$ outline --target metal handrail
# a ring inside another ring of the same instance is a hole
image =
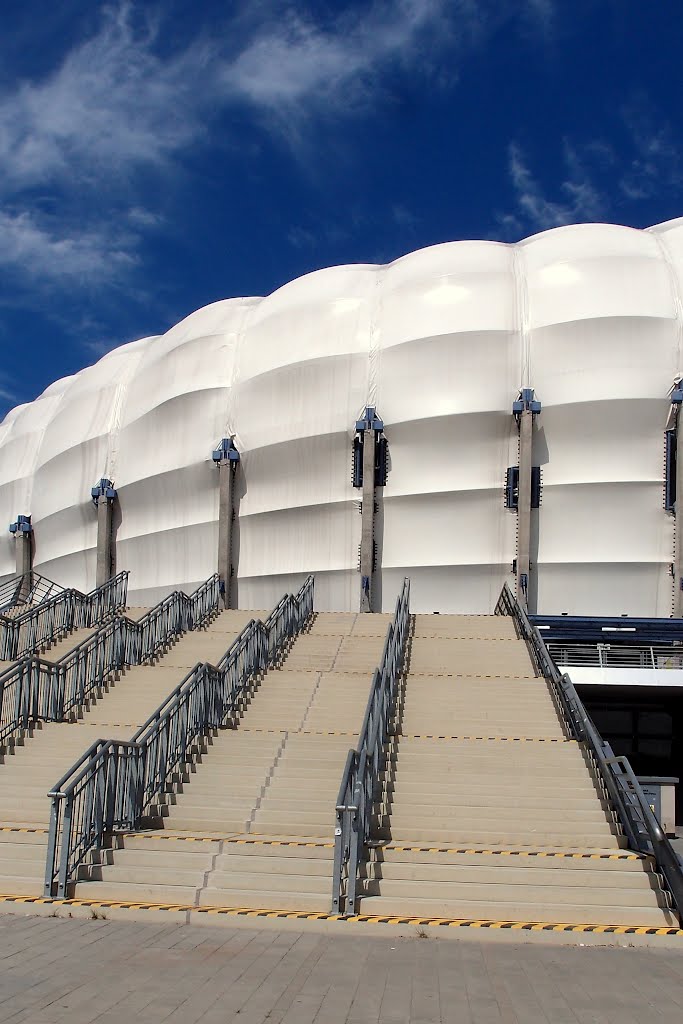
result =
[[[608,743],[602,738],[587,712],[569,676],[559,672],[537,627],[531,623],[526,612],[505,583],[494,613],[512,616],[519,636],[526,642],[536,667],[549,683],[565,725],[572,737],[584,743],[616,818],[621,826],[631,848],[654,858],[657,869],[663,879],[681,923],[683,923],[683,867],[651,809],[627,758],[615,757]]]
[[[683,647],[668,645],[600,643],[591,644],[575,642],[551,641],[544,641],[551,656],[557,665],[564,665],[574,667],[585,667],[649,669],[661,671],[683,669]]]
[[[358,873],[369,840],[376,792],[384,760],[384,746],[388,738],[399,679],[403,671],[409,622],[410,580],[406,578],[396,604],[395,614],[386,635],[381,662],[374,673],[357,747],[348,752],[335,808],[335,842],[333,874],[332,913],[355,914]],[[344,875],[347,889],[344,895]]]
[[[133,830],[139,827],[144,812],[156,797],[167,790],[174,772],[191,759],[201,736],[235,718],[254,681],[280,658],[293,637],[307,626],[313,611],[313,576],[308,578],[296,596],[286,595],[265,623],[252,619],[230,646],[217,665],[198,663],[150,716],[129,742],[98,739],[50,791],[51,810],[44,894],[64,898],[85,857],[93,849],[102,845],[105,835],[116,830]]]
[[[73,588],[66,589],[54,596],[30,608],[22,614],[14,617],[0,616],[0,660],[13,661],[27,656],[42,647],[60,639],[76,628],[90,628],[107,616],[113,614],[125,607],[127,598],[128,571],[123,571],[90,593],[85,594]]]
[[[0,743],[37,720],[62,721],[73,711],[83,705],[111,674],[124,668],[151,660],[175,637],[188,630],[200,627],[219,605],[219,577],[215,574],[189,595],[175,591],[150,610],[137,622],[123,615],[114,617],[55,663],[34,655],[21,660],[0,676]]]
[[[39,604],[47,600],[63,590],[63,587],[33,571],[20,575],[14,576],[0,584],[0,614],[16,608]]]

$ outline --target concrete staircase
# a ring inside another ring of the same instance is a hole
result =
[[[95,740],[100,738],[129,739],[198,661],[217,662],[251,617],[266,617],[266,612],[223,611],[204,629],[186,633],[154,664],[132,667],[116,681],[103,688],[88,705],[64,723],[38,723],[30,735],[0,755],[0,893],[35,895],[42,893],[50,805],[47,792]],[[78,641],[76,634],[71,634],[47,652],[51,660],[56,660]],[[131,617],[139,618],[147,609],[134,609]]]
[[[116,838],[113,849],[100,851],[99,863],[84,871],[75,889],[77,897],[188,905],[329,911],[331,900],[335,802],[348,749],[356,744],[373,672],[379,662],[390,615],[317,614],[309,631],[296,639],[281,668],[268,672],[245,711],[238,728],[219,730],[158,809],[148,832]]]
[[[96,632],[99,626],[74,629],[59,640],[38,649],[35,653],[44,660],[55,663],[63,658]],[[132,607],[125,610],[122,615],[135,621],[139,621],[150,609],[146,607]],[[17,662],[14,661],[0,661],[0,674]]]
[[[525,644],[516,638],[512,620],[504,617],[417,616],[409,651],[408,673],[397,706],[394,738],[389,746],[374,830],[376,844],[364,873],[360,910],[363,914],[609,925],[669,926],[677,924],[649,862],[626,850],[578,742],[566,737],[545,679],[536,677]]]

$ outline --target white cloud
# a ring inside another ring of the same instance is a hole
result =
[[[603,201],[597,188],[574,148],[565,142],[564,149],[564,165],[566,177],[559,185],[560,198],[553,199],[548,197],[544,188],[530,170],[520,146],[515,142],[511,142],[508,148],[508,169],[515,196],[516,212],[500,219],[512,229],[517,224],[521,229],[543,230],[563,224],[571,224],[583,220],[593,220],[601,215]]]
[[[566,178],[559,185],[560,198],[551,198],[531,171],[524,152],[517,143],[510,143],[508,150],[508,170],[515,198],[515,212],[499,217],[500,224],[509,231],[543,230],[562,225],[600,218],[604,207],[604,200],[576,149],[565,140],[563,158]]]
[[[458,61],[504,23],[532,14],[546,21],[552,0],[375,0],[319,21],[301,4],[232,4],[220,31],[169,47],[163,7],[113,0],[104,9],[99,30],[74,45],[52,70],[33,80],[24,80],[0,94],[0,205],[0,239],[14,242],[13,252],[0,255],[0,263],[24,271],[28,280],[91,281],[113,265],[121,273],[135,264],[141,238],[165,219],[141,197],[152,181],[168,180],[182,173],[185,152],[226,139],[213,131],[218,116],[230,108],[245,112],[265,130],[295,145],[306,137],[312,118],[345,117],[384,101],[388,69],[432,78],[433,87],[457,73]],[[46,212],[37,196],[48,193],[52,207]],[[227,140],[223,158],[240,139]]]
[[[0,209],[0,266],[7,271],[18,271],[36,283],[62,282],[76,278],[88,284],[100,279],[114,280],[120,271],[129,269],[136,261],[130,250],[131,244],[126,235],[118,236],[101,228],[80,230],[68,235],[63,229],[54,231],[46,224],[42,223],[29,211],[11,212]]]
[[[196,104],[192,91],[203,62],[196,46],[191,45],[183,52],[163,62],[153,51],[154,31],[136,32],[131,25],[130,5],[125,3],[116,8],[107,8],[101,31],[67,53],[61,65],[52,74],[38,82],[24,82],[0,100],[0,158],[3,170],[0,187],[4,191],[59,181],[73,186],[96,185],[120,174],[126,175],[135,165],[158,164],[198,132],[190,115]]]
[[[626,199],[633,200],[650,198],[666,188],[683,186],[683,152],[669,124],[659,118],[645,97],[641,96],[625,106],[622,111],[622,118],[631,137],[634,153],[619,181],[619,186]]]
[[[298,13],[290,12],[288,16],[257,34],[234,60],[225,64],[219,76],[228,95],[243,97],[258,107],[282,111],[306,101],[306,111],[324,109],[328,112],[347,109],[365,98],[372,82],[391,60],[411,61],[419,55],[428,63],[429,51],[419,52],[426,35],[434,42],[434,34],[444,30],[449,23],[447,8],[460,8],[462,18],[468,18],[468,4],[447,4],[442,0],[394,0],[394,2],[370,4],[363,19],[341,16],[331,29],[324,30]]]

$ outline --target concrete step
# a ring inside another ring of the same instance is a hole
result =
[[[591,800],[599,798],[598,791],[589,777],[583,781],[573,780],[567,785],[561,786],[553,779],[544,779],[530,776],[521,781],[517,778],[499,779],[495,776],[470,776],[462,777],[455,773],[441,780],[432,782],[428,792],[420,780],[411,778],[402,773],[383,774],[383,786],[385,794],[424,795],[428,797],[434,793],[439,800],[443,796],[474,795],[478,801],[501,793],[506,799],[515,797],[524,798],[528,796],[553,799],[557,800],[558,793],[562,793],[562,800]]]
[[[505,616],[425,614],[416,614],[414,618],[414,638],[431,638],[435,637],[457,639],[516,639],[514,620],[510,617]]]
[[[490,900],[454,900],[373,896],[360,899],[360,913],[369,915],[394,916],[407,916],[431,919],[442,918],[456,920],[484,920],[550,923],[639,926],[644,927],[667,927],[676,926],[677,922],[673,913],[658,907],[597,905],[567,904],[528,905],[522,902],[501,903]]]
[[[380,880],[368,880],[363,883],[363,892],[369,896],[381,896],[388,899],[395,898],[440,901],[455,903],[459,901],[490,903],[495,905],[520,904],[526,906],[526,914],[535,920],[537,908],[571,906],[579,903],[582,907],[595,906],[603,907],[608,906],[616,910],[621,907],[660,909],[666,905],[658,903],[658,894],[650,887],[645,888],[636,886],[601,888],[589,885],[565,887],[561,884],[540,884],[521,883],[462,881],[437,881],[384,878]]]
[[[448,808],[450,814],[458,809],[466,813],[465,808],[476,807],[490,807],[531,808],[550,814],[558,808],[558,802],[561,807],[579,811],[584,810],[594,812],[597,807],[605,810],[607,805],[603,802],[596,800],[596,794],[590,792],[577,796],[572,792],[563,796],[560,804],[557,792],[548,789],[545,793],[518,792],[513,790],[501,792],[493,788],[486,792],[478,792],[465,789],[451,790],[433,788],[426,792],[421,792],[418,788],[408,791],[396,789],[385,792],[381,801],[383,811],[393,812],[394,808],[423,807],[428,808],[433,815],[438,815],[440,809]]]
[[[417,637],[412,640],[410,652],[409,670],[411,675],[425,674],[494,676],[499,678],[510,676],[517,678],[535,678],[535,673],[525,644],[522,640],[500,639],[496,640],[466,639],[423,638]]]
[[[329,636],[342,637],[350,634],[359,616],[355,613],[315,613],[307,634],[314,637],[319,636]]]
[[[400,827],[394,824],[373,829],[373,837],[383,840],[390,840],[399,845],[423,845],[457,847],[465,846],[489,847],[493,845],[527,847],[584,848],[616,848],[625,844],[625,840],[620,841],[605,823],[604,827],[584,826],[571,829],[542,827],[534,828],[515,828],[513,823],[500,824],[494,820],[470,825],[466,822],[440,828],[432,827],[428,828],[410,824]]]
[[[174,843],[167,842],[158,848],[150,848],[146,845],[139,848],[104,849],[96,851],[93,857],[94,864],[104,866],[114,865],[118,868],[156,870],[179,867],[183,871],[195,871],[203,874],[210,869],[214,856],[212,852],[204,850],[204,846],[212,844],[182,842]]]
[[[164,884],[144,884],[128,882],[124,884],[113,881],[78,881],[72,888],[72,895],[78,899],[123,901],[146,904],[177,905],[193,906],[196,902],[198,890],[196,886]]]
[[[464,863],[461,859],[467,855],[456,854],[446,863],[394,861],[389,854],[383,861],[372,861],[363,865],[362,874],[366,879],[386,881],[393,880],[415,883],[450,884],[505,885],[535,888],[557,887],[569,889],[574,887],[631,891],[641,889],[649,893],[660,889],[657,877],[643,868],[643,862],[622,862],[626,864],[636,863],[637,867],[622,869],[612,866],[606,869],[572,867],[577,862],[569,858],[514,858],[503,855],[480,855],[478,859],[471,857]],[[598,863],[617,866],[620,861],[603,861]],[[581,863],[596,864],[595,860]]]
[[[255,835],[265,834],[279,836],[293,835],[298,838],[309,837],[321,838],[329,842],[333,842],[335,823],[333,810],[328,817],[316,820],[314,815],[305,820],[295,820],[285,817],[278,818],[275,814],[261,816],[257,813],[250,828],[250,835]]]
[[[546,826],[551,829],[558,824],[603,824],[606,820],[605,812],[598,802],[578,807],[567,807],[509,806],[501,801],[498,805],[487,806],[460,804],[453,805],[452,816],[456,819],[461,818],[466,819],[468,825],[473,826],[479,822],[486,823],[494,821],[502,826],[506,823],[516,823],[521,827],[527,826],[531,827]],[[394,800],[391,806],[390,816],[391,826],[401,828],[413,822],[419,827],[426,828],[432,823],[445,820],[451,807]]]
[[[284,893],[263,889],[253,891],[234,889],[223,889],[208,887],[200,893],[199,906],[232,908],[303,911],[322,913],[329,912],[331,901],[331,885],[330,892],[326,894],[314,894],[306,892],[293,892]]]
[[[200,834],[212,834],[224,836],[234,833],[245,833],[249,820],[249,815],[230,817],[218,811],[210,817],[204,817],[194,811],[191,807],[183,808],[169,808],[170,813],[153,818],[150,824],[154,827],[167,828],[177,831]]]
[[[305,871],[306,862],[296,861],[302,873],[272,871],[268,874],[256,871],[215,870],[209,875],[208,888],[255,891],[264,890],[271,892],[287,893],[292,892],[324,895],[331,903],[332,881],[332,862],[319,862],[329,867],[327,874],[315,874]]]
[[[49,647],[45,647],[40,650],[40,656],[46,661],[53,663],[61,660],[73,650],[81,643],[86,640],[96,632],[96,627],[94,628],[76,629]]]
[[[9,874],[3,874],[0,868],[0,894],[15,896],[31,896],[38,897],[43,895],[43,882],[42,878],[34,877],[27,875],[23,877]]]
[[[332,861],[334,841],[332,836],[313,837],[292,836],[286,833],[275,835],[252,833],[250,841],[226,841],[223,846],[223,851],[216,863],[223,858],[241,857],[269,864],[268,870],[287,870],[287,862],[301,861],[304,857],[312,870],[316,870],[312,861]]]
[[[642,873],[644,862],[615,847],[571,848],[561,848],[550,845],[525,846],[491,844],[485,848],[491,852],[478,853],[473,848],[466,852],[455,852],[444,847],[413,847],[405,848],[393,845],[370,847],[368,861],[378,865],[405,865],[430,868],[435,865],[442,865],[448,868],[454,864],[466,867],[471,866],[487,869],[493,865],[502,870],[509,866],[516,869],[545,870],[549,865],[554,870],[631,873]],[[471,844],[480,850],[484,844]]]
[[[201,833],[194,834],[179,830],[162,830],[153,831],[144,831],[115,836],[111,843],[111,848],[114,853],[139,851],[147,854],[159,852],[165,855],[177,853],[182,856],[200,854],[204,856],[212,857],[220,853],[221,845],[220,840],[208,840],[201,837]]]
[[[136,887],[141,885],[152,886],[158,885],[198,889],[203,887],[205,874],[210,865],[206,865],[204,870],[177,863],[164,866],[156,863],[150,866],[146,866],[138,864],[132,865],[125,862],[119,864],[117,860],[112,864],[95,864],[81,867],[78,881],[99,882],[129,887]]]
[[[332,850],[324,857],[320,856],[312,857],[307,855],[311,847],[260,847],[259,850],[268,849],[274,852],[269,856],[256,853],[250,855],[231,853],[223,853],[215,859],[215,871],[230,874],[251,874],[260,878],[254,885],[255,889],[265,884],[262,876],[276,873],[282,875],[307,875],[323,877],[331,882],[333,866]]]

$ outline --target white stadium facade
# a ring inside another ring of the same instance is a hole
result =
[[[287,284],[266,298],[229,298],[198,310],[163,335],[126,344],[9,413],[0,427],[0,522],[31,516],[34,570],[62,584],[89,591],[96,583],[97,520],[90,489],[101,479],[112,481],[118,496],[113,525],[116,569],[129,569],[131,601],[148,605],[175,588],[191,589],[217,568],[219,485],[212,453],[223,438],[232,439],[242,461],[235,477],[232,549],[233,601],[241,607],[266,607],[313,571],[319,609],[353,610],[359,607],[360,494],[351,476],[356,422],[370,406],[381,419],[388,448],[386,483],[376,489],[374,606],[391,609],[403,577],[411,576],[413,610],[489,612],[505,582],[515,585],[518,515],[506,505],[506,473],[519,464],[520,418],[511,413],[522,389],[532,389],[541,412],[533,416],[532,465],[540,468],[540,507],[530,511],[528,599],[530,610],[551,614],[670,616],[676,611],[675,517],[664,509],[665,427],[670,426],[671,388],[683,367],[683,218],[644,230],[598,223],[561,227],[513,244],[469,240],[442,244],[409,254],[386,266],[356,265],[324,269]],[[6,531],[0,546],[0,578],[15,572],[14,538]]]
[[[191,591],[207,580],[229,609],[268,609],[314,574],[316,611],[393,611],[404,577],[410,577],[410,612],[491,613],[507,583],[541,631],[557,667],[569,673],[598,729],[617,755],[627,755],[655,805],[674,807],[672,794],[683,769],[683,240],[682,218],[642,230],[602,223],[564,226],[515,243],[463,241],[434,245],[382,266],[354,265],[320,270],[285,285],[269,296],[221,300],[193,313],[163,335],[128,343],[9,413],[0,425],[0,524],[0,584],[12,587],[28,573],[86,592],[127,571],[129,606],[154,606],[176,590]]]

